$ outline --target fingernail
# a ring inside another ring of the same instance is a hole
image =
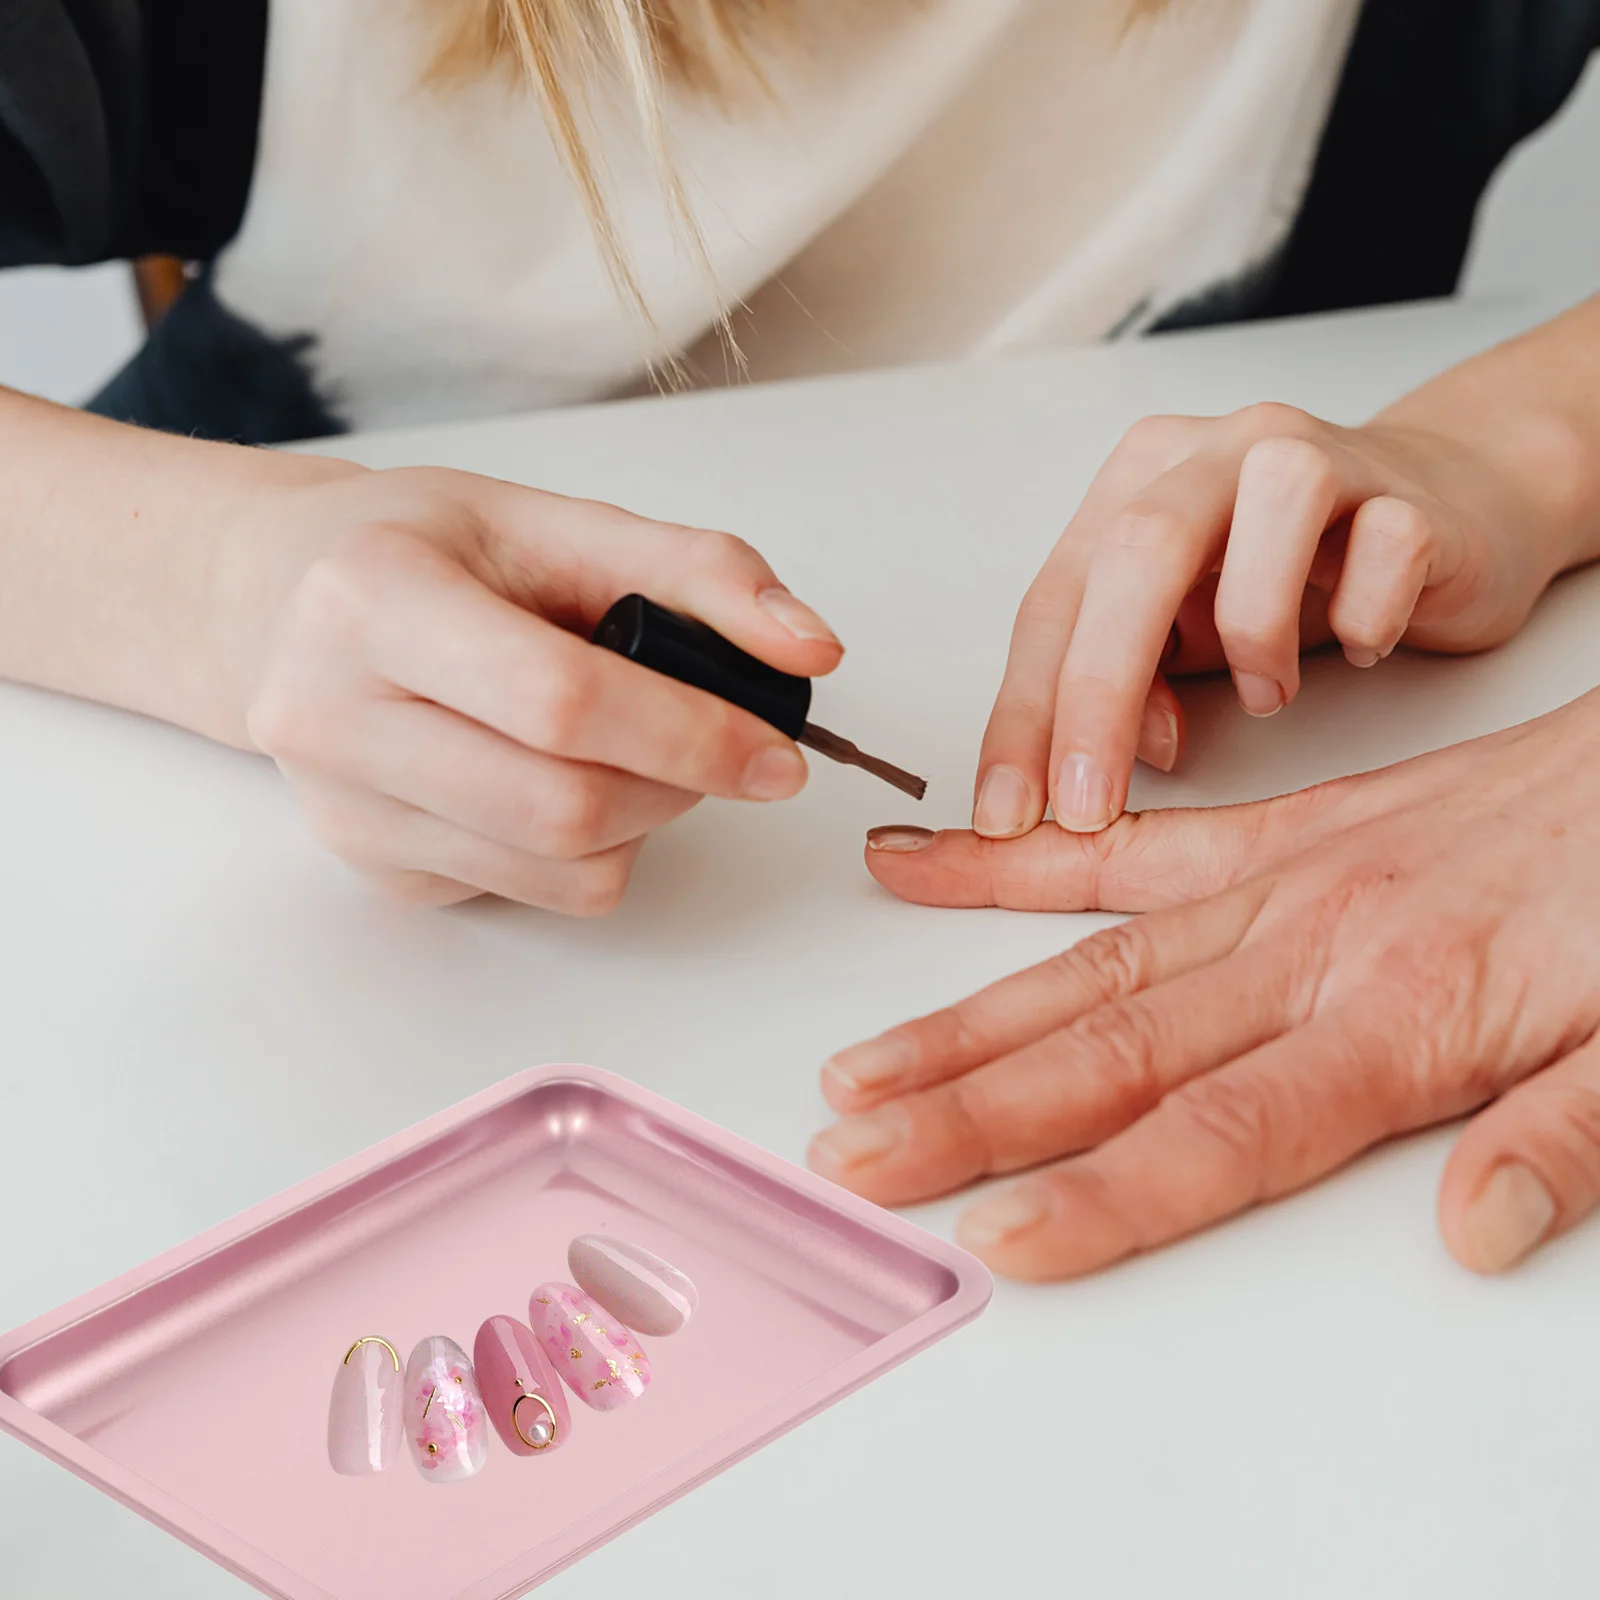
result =
[[[1147,703],[1143,716],[1139,739],[1139,754],[1146,763],[1166,772],[1171,772],[1176,763],[1179,749],[1179,735],[1177,714],[1169,707]]]
[[[1373,650],[1351,646],[1347,646],[1344,651],[1347,661],[1356,668],[1368,669],[1376,665],[1383,658],[1380,652]]]
[[[537,1339],[564,1382],[590,1408],[604,1412],[617,1410],[642,1396],[652,1379],[649,1361],[631,1331],[580,1290],[567,1284],[548,1283],[535,1290],[529,1304],[530,1322]]]
[[[597,1235],[576,1237],[568,1247],[568,1266],[575,1283],[605,1310],[638,1335],[665,1337],[680,1331],[690,1321],[698,1304],[698,1291],[687,1275],[661,1258],[628,1241]]]
[[[1557,1214],[1556,1202],[1538,1177],[1520,1161],[1507,1161],[1496,1169],[1468,1207],[1463,1220],[1463,1234],[1477,1271],[1496,1274],[1520,1262],[1544,1239]]]
[[[1009,837],[1025,831],[1028,825],[1031,800],[1031,792],[1027,781],[1020,772],[1009,766],[999,765],[990,769],[981,786],[973,817],[973,829],[981,835],[1000,838]]]
[[[789,798],[803,788],[807,775],[804,759],[796,749],[780,746],[771,746],[757,753],[747,765],[741,781],[740,792],[743,797],[754,800],[769,801]]]
[[[1272,716],[1283,708],[1285,701],[1283,689],[1276,680],[1261,675],[1241,672],[1234,675],[1237,695],[1243,709],[1251,716],[1261,718]]]
[[[867,837],[868,849],[876,852],[909,854],[922,851],[934,842],[938,835],[934,831],[919,827],[907,825],[879,827],[870,830]]]
[[[811,1146],[811,1161],[834,1170],[848,1169],[883,1158],[901,1142],[905,1129],[904,1114],[895,1106],[857,1116],[843,1118],[817,1136]]]
[[[1090,756],[1074,753],[1065,758],[1059,771],[1057,821],[1066,830],[1076,832],[1099,832],[1112,823],[1112,789],[1109,777]]]
[[[997,1192],[980,1201],[967,1212],[958,1225],[958,1234],[966,1247],[981,1251],[992,1248],[1044,1221],[1050,1210],[1049,1200],[1036,1185],[1024,1183]]]
[[[859,1045],[832,1058],[822,1066],[823,1075],[848,1092],[855,1093],[865,1089],[875,1089],[901,1078],[917,1064],[917,1051],[911,1039],[903,1034]]]
[[[842,648],[836,635],[815,612],[782,587],[771,587],[760,592],[757,596],[758,604],[789,633],[804,641],[829,643]]]
[[[368,1340],[352,1350],[336,1372],[329,1409],[328,1446],[330,1463],[337,1474],[352,1476],[369,1475],[385,1471],[397,1457],[404,1430],[402,1397],[404,1384],[397,1357],[385,1341]]]
[[[474,1344],[474,1364],[489,1419],[507,1449],[516,1456],[531,1457],[565,1445],[570,1433],[570,1413],[567,1398],[552,1363],[530,1329],[509,1316],[493,1316],[481,1326]]]
[[[413,1458],[424,1479],[444,1485],[476,1477],[487,1461],[488,1435],[483,1400],[471,1365],[463,1349],[447,1337],[432,1337],[418,1343],[406,1366],[404,1405],[405,1427]]]

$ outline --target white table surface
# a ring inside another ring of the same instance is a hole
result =
[[[935,368],[341,441],[369,464],[443,461],[743,532],[840,628],[852,651],[817,700],[821,720],[933,778],[921,811],[862,776],[821,764],[806,795],[783,810],[708,805],[652,843],[621,914],[582,926],[502,905],[413,913],[380,904],[305,837],[270,766],[163,727],[37,693],[0,688],[0,1094],[8,1203],[0,1217],[0,1328],[14,1326],[397,1129],[540,1060],[585,1060],[617,1070],[795,1160],[824,1118],[815,1069],[831,1050],[1060,948],[1099,920],[914,909],[878,892],[859,863],[862,832],[879,821],[965,822],[974,755],[1017,599],[1099,461],[1127,424],[1150,410],[1216,411],[1270,396],[1353,421],[1425,375],[1535,319],[1533,305],[1497,303],[1354,316],[969,367]],[[1326,1186],[1173,1250],[1075,1286],[1002,1289],[981,1322],[727,1473],[552,1582],[548,1596],[739,1596],[1048,1594],[1248,1597],[1593,1596],[1600,1566],[1600,1227],[1584,1230],[1508,1281],[1481,1283],[1452,1265],[1435,1235],[1432,1201],[1448,1133],[1385,1150]],[[1320,660],[1297,706],[1269,724],[1248,722],[1215,687],[1192,692],[1198,751],[1179,778],[1141,781],[1142,804],[1243,799],[1386,761],[1522,719],[1600,683],[1600,571],[1560,586],[1523,637],[1494,657],[1453,663],[1400,658],[1369,676]],[[242,1584],[14,1442],[0,1439],[0,1594],[20,1600],[233,1600]],[[954,1204],[920,1213],[947,1232]]]

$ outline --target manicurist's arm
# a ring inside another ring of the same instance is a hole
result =
[[[440,903],[485,891],[582,915],[615,905],[645,835],[709,794],[765,802],[797,793],[807,770],[796,746],[756,717],[588,645],[586,635],[613,599],[635,590],[695,615],[782,670],[809,675],[831,671],[842,651],[826,624],[782,586],[755,550],[729,535],[654,523],[600,503],[577,501],[474,475],[431,469],[371,472],[351,464],[209,444],[141,431],[0,390],[0,676],[134,709],[273,756],[294,786],[312,828],[344,859],[402,897]]]

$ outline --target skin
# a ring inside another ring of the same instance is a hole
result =
[[[784,588],[754,549],[726,534],[659,524],[607,506],[441,469],[371,472],[355,465],[214,445],[127,428],[0,390],[0,464],[9,489],[0,508],[0,676],[125,706],[274,758],[293,788],[311,829],[340,857],[396,899],[439,905],[486,893],[585,917],[617,905],[644,837],[709,795],[756,801],[787,799],[805,785],[806,765],[797,747],[758,718],[586,643],[610,603],[632,590],[696,615],[779,669],[808,676],[832,671],[843,650],[825,623]]]
[[[1020,841],[989,841],[967,831],[882,830],[867,864],[885,888],[919,904],[1146,913],[960,1002],[840,1053],[823,1071],[824,1092],[842,1119],[814,1142],[811,1163],[825,1175],[884,1205],[918,1201],[999,1174],[1029,1175],[980,1199],[960,1221],[959,1238],[1000,1272],[1027,1280],[1077,1277],[1318,1181],[1377,1142],[1474,1111],[1442,1178],[1438,1217],[1446,1244],[1466,1267],[1496,1273],[1581,1220],[1600,1202],[1600,949],[1593,936],[1600,872],[1600,691],[1538,721],[1380,771],[1249,806],[1127,815],[1096,836],[1043,827]]]
[[[1061,828],[1093,833],[1122,814],[1135,755],[1167,771],[1181,756],[1185,726],[1167,675],[1227,669],[1246,712],[1273,716],[1298,694],[1300,649],[1336,641],[1356,667],[1374,667],[1399,644],[1450,654],[1482,650],[1512,637],[1555,575],[1600,556],[1600,388],[1592,379],[1600,353],[1600,297],[1531,333],[1449,371],[1358,428],[1339,427],[1287,406],[1259,405],[1223,418],[1153,417],[1135,425],[1107,462],[1020,607],[1006,671],[981,749],[972,826],[988,838],[1018,837],[1040,824],[1048,802]]]
[[[1024,604],[982,754],[973,833],[876,829],[867,866],[887,889],[919,904],[1148,913],[952,1007],[843,1052],[823,1069],[823,1091],[841,1119],[816,1138],[810,1160],[821,1173],[883,1204],[910,1202],[1025,1169],[1033,1175],[978,1202],[961,1223],[962,1240],[1000,1272],[1023,1278],[1069,1278],[1157,1246],[1319,1179],[1378,1141],[1477,1110],[1443,1178],[1438,1214],[1446,1244],[1468,1268],[1501,1272],[1600,1202],[1600,971],[1592,931],[1600,871],[1600,695],[1512,732],[1257,806],[1134,816],[1122,812],[1134,750],[1170,767],[1182,741],[1178,719],[1152,756],[1152,723],[1176,708],[1162,672],[1226,667],[1247,710],[1273,712],[1295,696],[1300,648],[1332,637],[1363,668],[1404,642],[1445,652],[1483,649],[1513,634],[1553,576],[1600,554],[1600,299],[1445,375],[1359,429],[1341,429],[1280,407],[1140,425],[1109,461]]]

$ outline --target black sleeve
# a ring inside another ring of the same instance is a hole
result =
[[[155,253],[208,260],[236,233],[247,199],[255,155],[267,24],[267,0],[0,0],[0,266],[33,263],[76,264]]]
[[[1482,195],[1506,155],[1562,108],[1600,42],[1600,0],[1367,0],[1302,211],[1262,315],[1286,315],[1403,300],[1449,296],[1456,289]]]

